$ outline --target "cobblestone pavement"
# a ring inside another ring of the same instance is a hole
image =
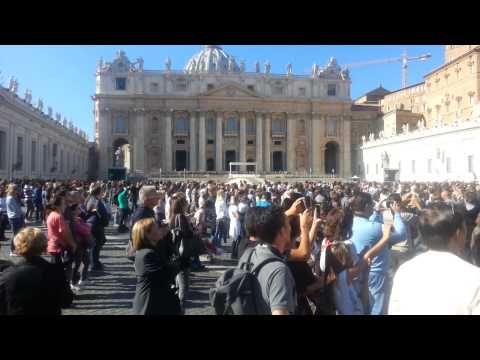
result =
[[[75,300],[73,308],[63,310],[63,315],[130,315],[135,291],[135,277],[133,264],[126,259],[125,252],[128,240],[128,234],[118,234],[114,226],[106,229],[107,241],[101,253],[101,260],[105,267],[104,273],[91,274],[90,283],[84,286]],[[225,246],[226,254],[216,258],[210,263],[204,263],[207,267],[207,271],[192,273],[189,297],[186,306],[186,315],[213,315],[213,310],[209,304],[209,290],[223,271],[236,264],[229,257],[229,246]],[[8,257],[10,242],[0,242],[0,258],[10,260],[17,259]],[[11,232],[6,232],[7,238],[11,239]]]

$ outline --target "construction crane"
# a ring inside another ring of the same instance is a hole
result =
[[[408,63],[412,61],[426,61],[433,56],[429,53],[423,55],[408,57],[406,48],[402,55],[403,56],[370,61],[358,63],[348,64],[342,67],[349,70],[353,68],[357,68],[371,65],[392,63],[397,62],[402,62],[402,88],[406,88],[408,85]]]

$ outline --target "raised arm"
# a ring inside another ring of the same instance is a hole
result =
[[[400,206],[401,205],[396,202],[392,205],[392,210],[394,213],[394,220],[393,224],[394,228],[390,235],[389,241],[391,245],[393,245],[397,243],[406,239],[407,231],[407,226],[402,219],[400,215]]]
[[[288,259],[290,261],[307,261],[310,257],[311,251],[312,241],[309,234],[310,228],[312,224],[313,219],[311,215],[311,210],[306,209],[300,216],[301,238],[300,243],[298,248],[291,250]]]

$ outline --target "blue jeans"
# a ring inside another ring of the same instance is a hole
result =
[[[370,296],[370,315],[386,315],[387,313],[389,293],[390,290],[389,285],[389,278],[388,273],[386,274],[374,272],[369,273],[368,285]]]
[[[11,244],[10,248],[13,253],[15,251],[14,238],[19,231],[25,226],[23,217],[19,218],[9,218],[9,221],[13,235],[12,237]]]

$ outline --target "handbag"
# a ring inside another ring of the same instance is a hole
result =
[[[131,240],[129,240],[126,250],[126,256],[129,261],[134,262],[135,262],[135,259],[136,251],[133,246],[133,244]]]

